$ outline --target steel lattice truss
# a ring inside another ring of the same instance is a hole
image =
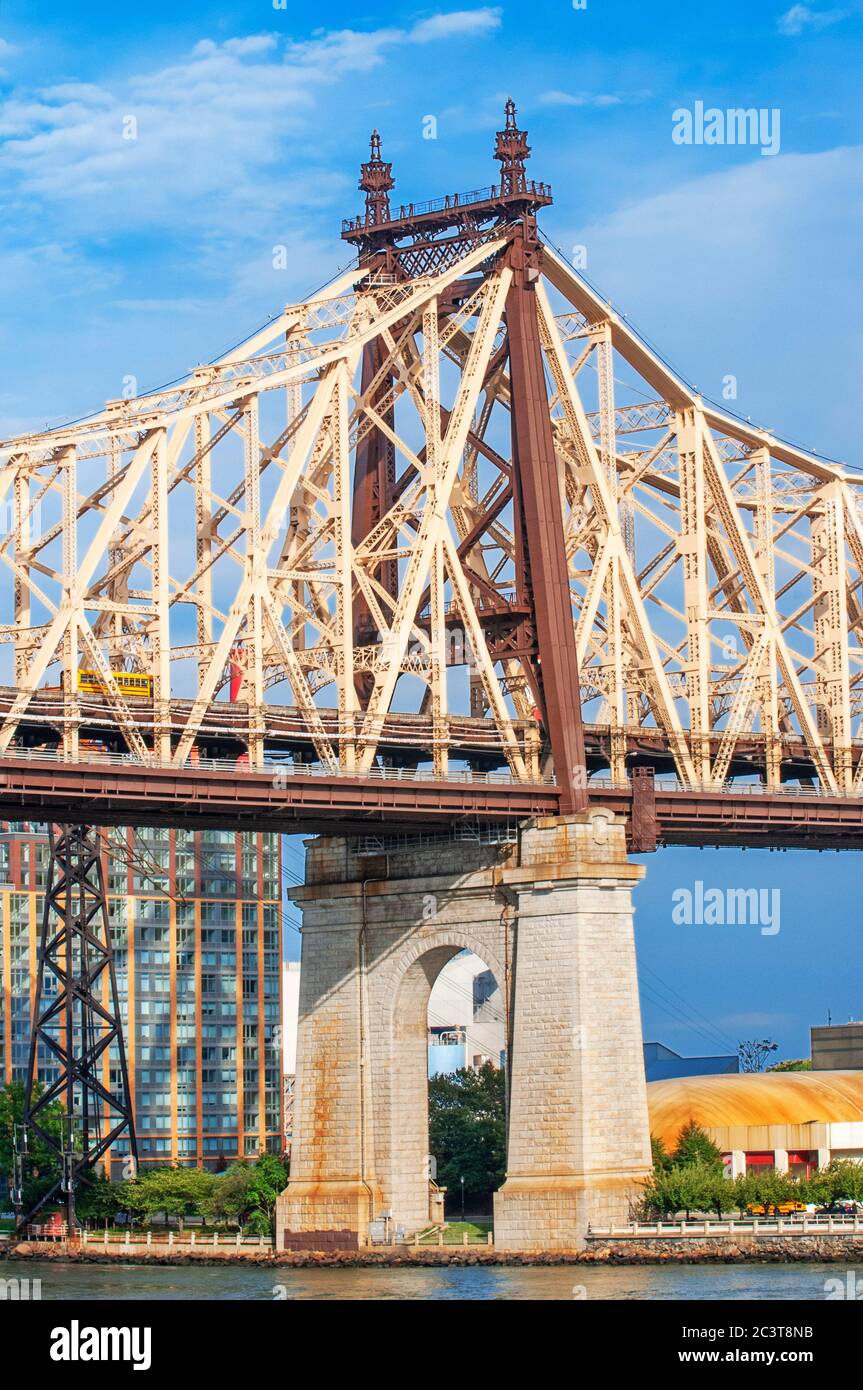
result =
[[[273,707],[292,710],[310,759],[341,773],[365,772],[390,755],[401,717],[414,715],[416,758],[444,777],[464,753],[468,723],[483,767],[506,766],[515,781],[535,780],[549,769],[537,680],[542,661],[521,578],[511,423],[513,361],[507,317],[519,223],[502,220],[401,280],[359,269],[342,276],[315,300],[291,306],[241,348],[165,390],[113,403],[83,423],[6,442],[0,450],[0,493],[11,521],[0,549],[7,696],[0,731],[0,754],[43,739],[74,760],[92,726],[138,759],[187,764],[228,730],[259,766],[272,751]],[[673,769],[686,785],[721,786],[732,776],[755,771],[771,788],[796,775],[830,791],[861,792],[863,515],[858,478],[706,404],[666,367],[555,252],[545,249],[528,289],[542,356],[542,379],[533,383],[551,422],[589,763],[621,779],[634,759]],[[359,459],[375,448],[388,482],[372,499],[371,522],[357,525]],[[113,678],[119,670],[152,676],[152,700],[132,698]],[[99,697],[78,690],[80,668],[97,672],[105,688]],[[238,700],[226,699],[233,670],[244,677]]]
[[[74,1193],[77,1183],[125,1135],[131,1160],[137,1165],[137,1145],[110,932],[106,891],[98,838],[88,828],[70,825],[49,828],[50,858],[43,913],[37,982],[33,999],[24,1126],[58,1157],[61,1175],[24,1219],[24,1225],[60,1190],[66,1195],[68,1228],[74,1230]],[[46,1121],[56,1100],[64,1102],[66,1117],[61,1135]],[[56,1073],[41,1091],[38,1085],[40,1069],[46,1058]],[[105,1084],[104,1070],[107,1057],[114,1075],[113,1090]]]

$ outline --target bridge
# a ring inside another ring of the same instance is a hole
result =
[[[510,1171],[500,1195],[500,1238],[516,1247],[578,1237],[591,1213],[613,1221],[649,1160],[629,893],[641,872],[626,855],[670,843],[863,848],[863,474],[799,448],[702,398],[658,356],[541,235],[537,219],[553,192],[526,174],[529,146],[510,101],[496,139],[497,182],[473,191],[391,209],[394,180],[376,131],[359,179],[365,209],[341,227],[358,263],[306,302],[290,305],[237,348],[160,390],[108,402],[95,416],[0,445],[0,501],[7,510],[0,591],[0,810],[69,825],[197,825],[317,832],[306,885],[297,1153],[279,1227],[286,1242],[358,1242],[381,1205],[418,1222],[426,1206],[423,1001],[447,955],[470,943],[494,968],[506,1002],[510,1060]],[[54,873],[100,898],[91,842],[84,832],[61,835]],[[569,1030],[563,1044],[537,1010],[552,987]],[[624,1100],[592,1091],[591,1054]],[[48,902],[70,926],[71,888]],[[622,1106],[607,1139],[595,1125]],[[71,1002],[71,965],[55,960]]]

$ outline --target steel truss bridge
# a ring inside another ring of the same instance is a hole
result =
[[[526,177],[529,147],[510,100],[495,146],[499,180],[475,191],[391,210],[392,173],[375,134],[359,180],[366,207],[341,230],[358,263],[308,302],[292,305],[236,349],[163,390],[112,402],[89,419],[0,444],[0,815],[53,823],[23,1132],[15,1152],[13,1197],[20,1212],[29,1133],[55,1148],[63,1176],[39,1204],[61,1191],[74,1230],[76,1184],[120,1137],[137,1153],[100,850],[90,826],[166,824],[374,834],[508,835],[527,818],[571,813],[597,802],[624,815],[632,851],[682,843],[863,848],[863,479],[703,402],[539,235],[536,214],[553,200],[549,186]],[[60,1140],[44,1129],[45,1108],[62,1097],[68,1122]],[[36,1085],[40,1047],[54,1056],[58,1077],[40,1094]]]
[[[701,400],[540,236],[536,221],[552,190],[526,176],[529,147],[510,103],[495,148],[499,181],[470,193],[391,209],[392,171],[375,136],[360,178],[365,210],[342,225],[358,263],[308,302],[291,305],[238,348],[163,390],[111,402],[92,418],[0,445],[0,498],[7,520],[0,558],[0,812],[11,816],[124,824],[195,823],[364,833],[374,824],[417,827],[567,812],[598,800],[628,816],[634,849],[666,842],[863,846],[863,479]]]

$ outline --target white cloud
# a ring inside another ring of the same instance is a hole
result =
[[[732,408],[804,446],[859,464],[859,329],[863,300],[856,269],[863,232],[863,145],[766,161],[755,158],[647,197],[555,240],[563,246],[578,244],[587,247],[587,275],[703,394],[720,400],[725,375],[737,377],[739,395]],[[813,337],[813,321],[806,305],[817,303],[817,342]],[[830,342],[830,352],[821,352],[817,343]],[[668,169],[660,182],[668,188]]]
[[[846,18],[849,12],[847,9],[835,9],[819,12],[806,3],[796,3],[778,19],[778,28],[780,33],[787,36],[798,36],[807,30],[818,30],[832,25]]]
[[[387,50],[408,41],[406,31],[396,28],[385,28],[372,31],[343,30],[327,32],[310,40],[288,43],[285,48],[285,62],[295,74],[307,74],[313,82],[328,81],[346,73],[365,72],[380,64]]]
[[[108,289],[117,281],[114,272],[103,265],[90,265],[81,251],[61,241],[42,238],[27,246],[15,248],[7,247],[0,252],[0,310],[8,299],[24,297],[31,301],[39,296],[49,282],[53,283],[55,291],[59,286],[64,296],[85,296]],[[1,331],[6,331],[11,326],[0,312]]]
[[[741,1030],[745,1029],[762,1030],[776,1030],[786,1026],[793,1021],[790,1015],[784,1013],[754,1012],[731,1014],[719,1018],[718,1023],[720,1027]]]
[[[188,297],[176,298],[146,298],[142,299],[128,298],[120,298],[114,301],[115,307],[121,310],[137,313],[157,313],[161,315],[176,314],[193,314],[199,312],[205,305],[207,301]]]
[[[410,37],[415,43],[466,35],[475,35],[490,32],[501,26],[501,10],[497,7],[485,7],[474,10],[458,11],[436,15],[417,23],[410,31]]]
[[[223,45],[224,49],[229,52],[244,56],[273,50],[278,44],[277,36],[273,34],[268,34],[229,39]]]
[[[8,365],[0,412],[43,425],[42,401],[62,418],[83,413],[120,394],[122,376],[132,372],[143,385],[158,383],[223,350],[244,330],[327,281],[351,255],[338,240],[339,217],[355,207],[355,161],[343,162],[346,129],[353,130],[359,159],[367,132],[358,133],[358,90],[369,105],[388,92],[386,81],[365,81],[397,52],[453,53],[473,45],[500,22],[498,10],[485,6],[368,31],[321,29],[302,42],[271,33],[199,42],[159,65],[140,58],[136,71],[105,69],[93,79],[78,81],[72,59],[37,87],[18,85],[0,97],[0,206],[5,231],[0,243],[0,340]],[[59,304],[75,313],[74,348],[59,371],[45,343],[54,340]],[[289,250],[285,270],[274,267],[274,247]],[[4,419],[0,436],[14,428]]]
[[[112,97],[109,92],[92,83],[72,82],[66,82],[42,89],[41,94],[46,101],[58,103],[78,101],[85,104],[98,105],[111,105]]]
[[[0,38],[0,64],[4,60],[13,56],[17,52],[17,48],[1,37]],[[5,77],[7,73],[5,68],[0,67],[0,76]]]
[[[93,206],[94,217],[127,222],[131,211],[139,223],[159,219],[178,198],[191,214],[194,200],[247,181],[256,169],[277,155],[280,136],[289,136],[312,104],[311,87],[323,79],[311,60],[290,66],[267,56],[269,50],[234,51],[228,45],[201,44],[181,63],[116,82],[106,79],[101,85],[68,83],[47,88],[31,97],[15,95],[0,106],[0,171],[20,194]],[[127,117],[134,117],[137,126],[130,131]]]
[[[315,120],[326,93],[381,64],[389,52],[401,46],[477,36],[500,24],[499,10],[487,7],[431,16],[410,28],[325,31],[299,43],[266,33],[219,42],[203,39],[175,63],[126,77],[105,76],[99,83],[65,81],[33,92],[17,91],[0,104],[0,178],[4,203],[31,205],[34,199],[67,204],[86,225],[109,231],[114,225],[141,226],[181,221],[208,226],[248,220],[250,207],[290,201],[295,209],[314,205],[344,188],[344,180],[319,172]],[[279,167],[280,177],[277,189],[271,173]]]
[[[554,89],[542,93],[538,98],[538,105],[554,107],[594,107],[598,108],[616,106],[622,104],[625,98],[619,94],[603,93],[598,94],[582,93],[571,93]]]

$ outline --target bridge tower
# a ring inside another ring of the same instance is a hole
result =
[[[633,931],[632,889],[644,871],[628,862],[623,823],[605,809],[588,810],[579,673],[564,533],[560,475],[548,406],[537,290],[543,258],[536,213],[551,202],[551,190],[526,174],[530,148],[510,99],[494,150],[501,181],[481,192],[391,209],[392,175],[376,131],[358,184],[367,196],[363,215],[346,223],[342,236],[356,248],[370,285],[396,284],[443,270],[505,230],[506,243],[495,264],[508,271],[503,333],[485,372],[507,373],[512,453],[508,485],[485,524],[492,526],[503,505],[512,505],[515,583],[505,607],[472,558],[471,583],[488,593],[484,635],[490,649],[520,659],[561,790],[560,816],[532,822],[483,844],[446,832],[429,840],[385,839],[370,848],[350,839],[320,839],[309,844],[306,884],[292,894],[304,911],[299,1036],[291,1178],[277,1211],[277,1241],[284,1248],[356,1247],[367,1242],[369,1221],[387,1212],[395,1225],[412,1231],[429,1223],[427,1007],[434,980],[449,958],[469,947],[493,970],[504,1000],[507,1044],[508,1134],[507,1178],[495,1199],[495,1240],[500,1247],[525,1250],[579,1247],[590,1224],[625,1219],[651,1162]],[[363,349],[362,388],[374,406],[374,422],[358,445],[353,480],[353,541],[358,545],[374,530],[396,494],[388,413],[392,397],[382,338],[372,338]],[[481,260],[472,275],[454,283],[423,320],[424,339],[438,332],[439,319],[473,294],[484,270]],[[368,604],[354,606],[356,645],[383,640]],[[373,577],[383,589],[395,593],[395,559],[389,556]],[[468,448],[489,451],[489,443],[469,428]],[[460,557],[476,544],[476,529],[462,543]],[[361,702],[369,688],[356,681]]]
[[[558,783],[562,786],[561,811],[570,812],[587,806],[585,751],[578,666],[563,529],[561,495],[546,390],[535,290],[542,259],[536,213],[553,202],[549,186],[527,178],[526,163],[530,153],[526,132],[517,127],[515,102],[507,100],[504,128],[497,133],[494,157],[501,165],[500,182],[485,191],[488,197],[466,203],[455,194],[430,204],[410,205],[393,217],[389,196],[395,185],[391,164],[382,161],[380,134],[372,133],[370,159],[362,165],[359,186],[366,196],[364,215],[346,225],[342,238],[357,247],[359,260],[371,280],[400,282],[444,269],[503,226],[512,232],[502,262],[513,272],[505,303],[506,340],[489,364],[488,375],[508,367],[511,386],[512,481],[506,500],[513,504],[515,578],[509,651],[523,659],[537,715],[547,734]],[[359,545],[389,509],[396,481],[390,419],[385,415],[358,443],[353,486],[352,541]],[[387,409],[392,379],[380,367],[383,343],[375,337],[363,349],[362,391],[372,393],[375,405]],[[367,604],[354,605],[355,640],[360,644],[381,637],[372,627]],[[390,593],[395,593],[395,560],[387,560],[376,577]],[[479,278],[452,286],[452,300],[465,299]],[[480,446],[476,436],[469,433],[470,444]]]

